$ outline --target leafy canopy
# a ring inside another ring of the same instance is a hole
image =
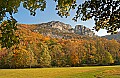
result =
[[[77,8],[75,7],[79,8],[77,9],[75,17],[74,16],[73,20],[77,21],[79,17],[80,18],[84,21],[94,18],[95,24],[94,30],[95,29],[97,32],[100,29],[104,29],[108,30],[108,33],[110,33],[114,34],[117,30],[118,29],[120,28],[120,0],[87,0],[83,3],[77,6],[76,0],[53,0],[57,3],[56,8],[57,12],[58,10],[57,14],[62,17],[64,16],[66,17],[70,15],[70,12],[71,10]],[[34,16],[35,16],[37,8],[38,9],[40,9],[40,11],[44,11],[44,10],[46,7],[47,0],[0,0],[0,22],[3,22],[4,20],[4,18],[6,18],[10,20],[11,23],[10,24],[9,22],[10,26],[13,21],[11,21],[14,18],[10,18],[14,16],[12,15],[18,12],[18,7],[20,7],[20,5],[24,5],[22,6],[27,9],[27,10],[31,12],[29,13]],[[12,46],[13,43],[14,45],[14,42],[11,44],[10,45],[9,42],[4,43],[3,39],[6,39],[7,37],[8,36],[3,36],[3,34],[2,34],[0,37],[1,37],[0,40],[3,45],[1,46],[6,47],[8,47],[8,45]],[[13,26],[13,30],[14,28],[16,26]],[[9,14],[8,16],[5,14]],[[2,33],[5,33],[3,31],[2,31]],[[5,45],[6,43],[7,45]],[[4,45],[6,46],[3,46]]]
[[[76,16],[73,18],[76,22],[77,20],[80,16],[81,15],[82,15],[81,18],[81,20],[85,21],[89,19],[94,18],[95,24],[96,26],[94,27],[96,31],[99,31],[102,27],[102,29],[106,29],[108,33],[110,33],[114,34],[117,30],[118,29],[120,28],[120,0],[92,0],[90,1],[86,1],[82,4],[79,5],[76,13]]]

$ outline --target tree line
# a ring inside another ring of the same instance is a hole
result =
[[[74,10],[75,14],[72,20],[77,21],[78,21],[79,17],[82,21],[86,21],[90,19],[93,19],[95,23],[94,30],[99,31],[101,29],[106,29],[107,31],[107,33],[116,34],[118,29],[120,28],[120,7],[120,0],[84,0],[82,3],[80,0],[80,3],[75,0],[52,0],[56,2],[55,10],[57,11],[58,16],[65,17],[71,16],[70,15],[70,11],[73,10]],[[18,43],[18,37],[17,37],[12,33],[17,30],[16,27],[17,19],[14,18],[14,14],[18,13],[21,10],[17,9],[21,6],[26,9],[30,12],[30,15],[35,16],[36,14],[36,10],[44,11],[46,7],[48,1],[46,0],[14,0],[10,0],[4,1],[6,0],[0,0],[0,23],[4,23],[5,19],[7,24],[8,25],[2,24],[0,27],[0,32],[2,36],[0,36],[0,42],[2,47],[6,47],[9,48],[15,44]],[[16,38],[17,40],[14,39]]]
[[[46,37],[38,33],[34,32],[31,31],[29,27],[28,29],[27,26],[18,26],[18,29],[15,34],[20,37],[20,43],[15,45],[8,49],[6,48],[1,48],[0,53],[0,68],[17,68],[36,67],[73,67],[87,65],[103,65],[120,64],[120,43],[115,40],[108,40],[104,38],[100,38],[96,37],[92,38],[76,39],[61,39]],[[32,26],[31,27],[32,29]]]

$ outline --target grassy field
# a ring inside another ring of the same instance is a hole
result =
[[[0,78],[120,78],[120,66],[97,66],[95,67],[76,67],[60,68],[39,68],[23,69],[0,69]]]

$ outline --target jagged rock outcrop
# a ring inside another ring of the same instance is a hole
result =
[[[72,28],[72,26],[68,24],[63,23],[58,21],[50,21],[52,22],[37,24],[32,24],[32,26],[36,26],[36,28],[35,28],[31,31],[38,32],[41,34],[46,35],[44,36],[49,36],[55,38],[71,38],[75,37],[73,38],[77,37],[78,39],[78,36],[87,36],[91,37],[94,36],[94,32],[90,30],[91,29],[84,27],[86,26],[78,25],[74,27],[76,28]]]
[[[70,32],[67,30],[72,29],[71,25],[62,23],[63,22],[56,21],[52,21],[47,23],[53,28],[57,28],[66,32]]]
[[[57,21],[53,21],[46,23],[38,24],[39,28],[48,28],[59,29],[61,31],[66,32],[70,32],[72,28],[72,26],[68,24],[65,24],[61,22]]]
[[[95,35],[95,33],[88,28],[82,25],[76,25],[74,31],[76,34],[85,35],[86,35],[91,37]]]
[[[56,38],[61,38],[65,37],[65,33],[74,33],[74,30],[71,25],[62,23],[63,22],[55,21],[51,21],[51,22],[39,24],[37,24],[37,28],[33,31],[38,32],[46,36],[50,36]]]

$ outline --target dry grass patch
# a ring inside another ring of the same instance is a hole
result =
[[[24,69],[0,69],[0,78],[120,78],[120,66],[110,66],[112,67],[106,66],[98,66],[94,67],[76,67],[60,68],[40,68]]]

